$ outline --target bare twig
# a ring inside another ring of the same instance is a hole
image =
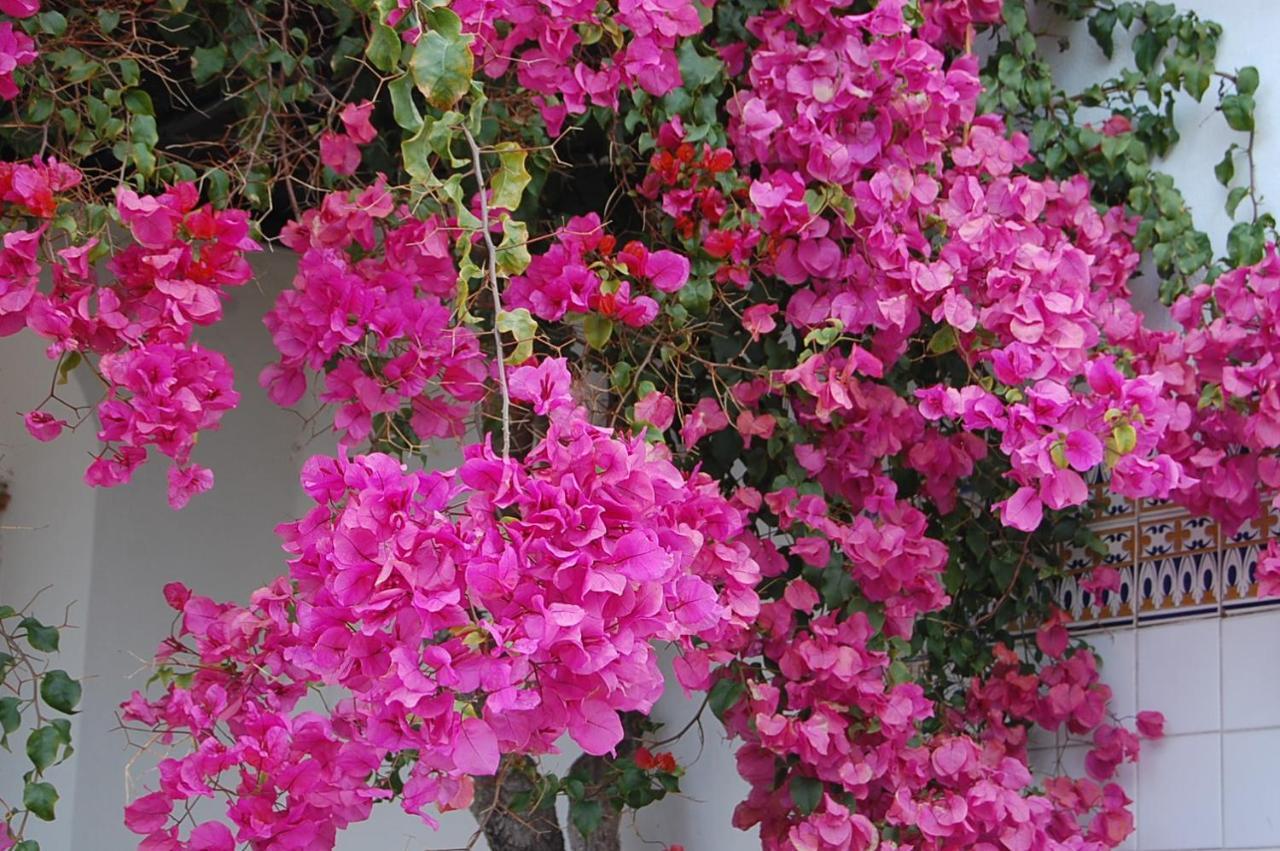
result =
[[[487,266],[487,278],[492,297],[494,313],[493,333],[499,383],[502,402],[502,453],[504,461],[510,458],[510,435],[511,429],[510,398],[505,367],[503,344],[498,319],[502,311],[501,299],[497,273],[497,249],[492,239],[486,186],[479,147],[469,128],[463,126],[463,131],[471,149],[473,172],[478,185],[478,193],[482,234],[488,255]]]

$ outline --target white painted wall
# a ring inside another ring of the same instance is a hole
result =
[[[0,517],[0,601],[19,608],[41,592],[31,613],[48,624],[62,623],[65,611],[73,624],[83,625],[88,607],[95,521],[95,495],[78,481],[96,444],[91,429],[68,435],[49,445],[31,440],[17,412],[29,410],[48,394],[54,364],[46,359],[40,339],[26,334],[0,340],[0,477],[8,482],[11,499],[7,510]],[[0,796],[9,802],[22,800],[20,776],[27,768],[22,732],[10,743],[14,756],[0,751]],[[86,634],[82,628],[63,632],[60,651],[51,663],[78,677],[84,670]],[[39,835],[51,849],[73,847],[70,841],[71,819],[64,819],[42,828]],[[56,768],[61,778],[59,812],[66,814],[76,809],[74,766]],[[59,389],[59,396],[75,406],[85,403],[81,386],[71,383]],[[83,725],[73,722],[73,737],[80,737]]]
[[[0,523],[21,528],[0,531],[0,600],[24,600],[44,584],[54,584],[39,607],[51,620],[70,601],[80,630],[68,634],[59,663],[75,674],[91,671],[76,734],[78,755],[57,777],[64,796],[60,820],[40,835],[47,850],[127,851],[136,840],[121,824],[128,750],[116,727],[115,708],[146,676],[134,676],[171,624],[159,589],[176,578],[213,597],[244,599],[252,589],[284,568],[272,528],[303,510],[295,475],[303,457],[324,447],[301,448],[301,422],[270,403],[256,385],[256,373],[273,355],[260,318],[293,274],[288,254],[260,259],[258,281],[233,298],[224,321],[201,338],[228,355],[237,371],[243,404],[225,417],[223,431],[203,436],[197,458],[215,469],[218,486],[176,514],[165,505],[163,463],[149,465],[125,488],[93,493],[79,483],[93,436],[87,431],[45,445],[29,440],[14,412],[28,409],[44,395],[51,368],[37,342],[26,336],[0,340],[0,469],[10,480],[14,500]],[[1280,614],[1258,614],[1116,634],[1099,642],[1107,673],[1122,699],[1179,715],[1188,695],[1205,693],[1217,680],[1218,720],[1182,728],[1172,719],[1170,740],[1153,748],[1130,782],[1139,810],[1138,848],[1280,847],[1280,833],[1272,832],[1280,806],[1280,694],[1274,693],[1280,659]],[[656,848],[653,842],[680,843],[691,849],[750,849],[756,841],[729,828],[730,812],[746,791],[714,719],[707,720],[704,748],[693,734],[675,747],[681,762],[690,766],[683,796],[646,809],[626,835],[630,851]],[[1258,178],[1265,196],[1280,203],[1280,133],[1271,132],[1280,113],[1280,54],[1271,43],[1280,15],[1276,0],[1199,0],[1185,4],[1225,24],[1223,55],[1260,68]],[[1207,105],[1183,105],[1184,139],[1170,163],[1190,202],[1221,248],[1228,225],[1210,168],[1234,137]],[[391,851],[457,847],[465,843],[474,826],[467,814],[451,814],[438,834],[391,810],[345,835],[339,848]],[[1066,79],[1083,83],[1106,64],[1084,33],[1077,33]],[[659,705],[656,716],[677,728],[697,707],[674,690]],[[10,791],[23,760],[0,753],[0,796]],[[1196,653],[1160,658],[1165,638]],[[1267,813],[1267,822],[1246,821],[1241,813]],[[1144,691],[1139,670],[1156,685]],[[1079,759],[1079,751],[1069,751],[1065,765]],[[1162,788],[1183,796],[1165,799]]]

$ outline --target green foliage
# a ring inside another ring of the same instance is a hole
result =
[[[12,739],[26,727],[23,749],[30,767],[23,775],[22,805],[4,813],[4,823],[17,842],[15,849],[38,850],[36,842],[22,838],[29,815],[48,822],[54,818],[58,792],[46,775],[50,769],[69,758],[73,753],[70,721],[66,718],[50,717],[49,710],[66,715],[74,713],[82,694],[82,685],[63,670],[49,669],[47,655],[58,652],[61,626],[46,625],[29,612],[29,606],[21,610],[0,605],[0,677],[5,695],[0,701],[0,746],[12,751]]]
[[[801,813],[807,815],[813,812],[821,802],[823,794],[823,783],[818,779],[802,775],[794,774],[789,783],[789,791],[792,799]]]
[[[413,52],[410,65],[415,83],[430,105],[440,109],[449,109],[466,94],[470,86],[474,68],[473,55],[470,48],[471,36],[464,36],[461,31],[461,22],[456,14],[446,9],[434,9],[429,12],[431,29],[422,35]]]
[[[1036,11],[1051,13],[1050,32],[1081,23],[1096,47],[1107,59],[1131,53],[1132,64],[1076,93],[1068,93],[1055,81],[1046,46],[1054,43],[1031,32],[1026,0],[1005,0],[1005,25],[995,29],[995,47],[984,69],[984,109],[1004,112],[1013,125],[1029,133],[1034,161],[1026,169],[1032,176],[1063,179],[1082,173],[1091,180],[1095,202],[1105,206],[1121,204],[1141,220],[1134,246],[1152,257],[1160,278],[1160,294],[1168,303],[1202,279],[1215,277],[1224,268],[1256,255],[1256,246],[1275,230],[1260,218],[1251,170],[1258,73],[1251,65],[1231,74],[1217,66],[1221,27],[1173,4],[1111,0],[1042,0]],[[1225,258],[1215,259],[1207,234],[1197,228],[1190,209],[1171,178],[1161,170],[1160,161],[1179,140],[1175,104],[1179,96],[1201,101],[1217,80],[1218,109],[1229,129],[1248,134],[1247,141],[1232,144],[1214,172],[1225,187],[1235,178],[1235,153],[1248,152],[1248,185],[1233,189],[1226,208],[1234,218],[1246,197],[1251,217]],[[1081,49],[1060,36],[1056,47],[1074,62]],[[1118,117],[1108,128],[1098,116]]]

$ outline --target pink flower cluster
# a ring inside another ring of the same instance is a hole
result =
[[[458,283],[449,231],[439,218],[416,219],[396,203],[382,180],[362,190],[330,193],[320,206],[285,228],[281,241],[301,255],[293,287],[282,292],[264,320],[282,357],[263,371],[260,379],[273,401],[285,406],[295,404],[306,391],[308,372],[324,375],[319,399],[337,408],[333,422],[345,447],[364,441],[374,431],[374,418],[409,410],[411,427],[421,443],[433,437],[460,436],[471,407],[484,396],[488,369],[473,331],[456,323],[451,303]],[[385,418],[382,428],[394,428]]]
[[[1260,512],[1261,497],[1273,494],[1280,484],[1280,382],[1275,369],[1280,360],[1280,259],[1275,246],[1269,246],[1263,260],[1255,266],[1233,270],[1199,287],[1173,305],[1173,316],[1183,327],[1182,333],[1134,327],[1123,341],[1134,354],[1134,369],[1163,383],[1165,397],[1175,401],[1185,413],[1176,429],[1169,430],[1160,446],[1185,469],[1191,484],[1175,496],[1197,513],[1210,514],[1230,532]]]
[[[250,236],[247,214],[199,205],[199,193],[193,184],[178,184],[158,196],[141,196],[124,186],[118,189],[115,209],[133,241],[115,252],[106,263],[113,280],[100,282],[92,259],[99,247],[96,238],[55,249],[51,222],[65,193],[80,184],[80,172],[51,158],[27,163],[0,163],[0,198],[9,214],[34,226],[6,231],[0,251],[0,334],[13,334],[25,327],[49,341],[48,356],[64,364],[97,356],[96,371],[106,386],[105,398],[97,407],[104,450],[86,471],[85,481],[92,486],[110,487],[128,482],[152,446],[171,458],[169,501],[176,509],[213,484],[212,471],[189,463],[198,433],[216,429],[223,414],[237,404],[231,368],[223,356],[190,342],[195,328],[220,320],[227,289],[243,285],[253,275],[244,254],[260,248]],[[42,408],[56,400],[52,396],[25,417],[29,431],[39,440],[53,440],[69,422]],[[53,284],[47,292],[40,290],[41,272],[48,269]]]
[[[874,630],[859,614],[838,621],[807,581],[793,579],[781,599],[765,604],[757,625],[765,663],[737,663],[707,675],[737,681],[745,694],[729,715],[729,731],[745,740],[739,767],[754,789],[734,820],[740,826],[760,825],[766,849],[784,849],[1012,847],[1097,849],[1117,846],[1133,827],[1120,787],[1099,785],[1119,762],[1137,758],[1137,738],[1105,720],[1107,698],[1090,655],[1081,651],[1042,670],[1004,660],[982,698],[1003,715],[995,727],[977,709],[936,736],[918,736],[936,710],[917,687],[893,677],[883,636],[910,637],[916,619],[948,602],[940,581],[947,548],[926,536],[927,516],[899,495],[885,469],[899,463],[925,475],[923,496],[944,515],[955,508],[959,489],[996,444],[1010,462],[1011,498],[996,506],[1007,524],[1030,532],[1039,526],[1044,509],[1079,505],[1089,497],[1084,475],[1102,468],[1115,491],[1132,497],[1176,497],[1196,482],[1165,445],[1192,421],[1188,405],[1170,395],[1161,375],[1128,373],[1097,350],[1138,333],[1126,283],[1138,260],[1129,240],[1133,226],[1119,211],[1096,212],[1085,181],[1036,182],[1014,172],[1028,158],[1026,139],[976,111],[979,84],[972,55],[948,60],[938,47],[999,13],[996,3],[925,4],[926,27],[914,33],[896,2],[882,2],[866,15],[840,14],[831,3],[799,2],[751,18],[741,84],[729,102],[731,158],[758,175],[714,184],[685,176],[696,156],[675,120],[661,129],[644,188],[667,211],[688,246],[728,265],[742,261],[711,249],[725,198],[741,204],[742,233],[754,233],[755,273],[789,284],[784,311],[767,299],[744,310],[742,323],[751,336],[841,334],[839,347],[807,349],[794,367],[737,384],[730,393],[743,443],[771,430],[775,414],[785,411],[811,437],[794,445],[795,461],[821,488],[822,497],[787,489],[738,497],[776,523],[787,556],[813,568],[848,570],[862,598],[883,607],[884,626]],[[1058,780],[1051,794],[1031,795],[1024,739],[1029,723],[1055,728],[1070,719],[1074,732],[1094,734],[1093,780]],[[905,398],[884,379],[915,339],[936,332],[939,344],[960,353],[975,377],[972,386],[937,386]],[[706,398],[684,421],[717,420],[691,430],[692,440],[735,420]],[[1027,695],[1043,692],[1042,711],[1013,711]],[[1062,658],[1058,625],[1047,645]]]
[[[1109,472],[1111,490],[1126,497],[1165,499],[1194,483],[1177,462],[1156,450],[1168,429],[1184,427],[1190,418],[1189,407],[1166,399],[1159,376],[1123,377],[1109,357],[1089,362],[1084,371],[1089,393],[1079,393],[1060,381],[1041,379],[1025,390],[1025,401],[1006,405],[977,385],[959,390],[937,386],[919,391],[922,413],[928,418],[957,417],[969,433],[990,429],[1002,433],[1001,447],[1012,463],[1011,476],[1021,487],[1002,504],[997,504],[1006,525],[1029,532],[1040,526],[1045,506],[1058,510],[1083,504],[1090,497],[1083,475],[1104,463]]]
[[[681,74],[675,48],[680,39],[703,30],[696,0],[621,0],[603,5],[592,0],[558,0],[552,4],[535,0],[455,0],[449,8],[461,18],[464,31],[476,35],[472,46],[482,72],[495,79],[513,69],[519,85],[541,97],[540,112],[552,137],[559,135],[568,115],[581,115],[591,104],[616,109],[621,87],[635,87],[658,97],[681,86]],[[416,28],[406,35],[416,39]],[[411,5],[401,0],[402,8]]]
[[[680,116],[676,115],[659,129],[656,139],[658,149],[651,157],[648,172],[638,190],[641,195],[652,200],[660,199],[662,211],[673,220],[675,230],[683,239],[699,243],[707,255],[721,262],[716,274],[717,283],[731,283],[746,289],[750,283],[750,262],[761,236],[759,231],[738,219],[734,205],[745,200],[746,190],[739,188],[725,191],[741,178],[732,173],[735,155],[728,148],[714,148],[704,143],[700,152],[693,144],[685,142],[685,130]]]
[[[347,104],[339,114],[344,130],[340,132],[327,130],[319,138],[320,159],[339,176],[349,176],[355,173],[361,161],[360,147],[374,141],[378,133],[371,123],[373,104],[367,100],[357,104]]]
[[[871,647],[875,631],[862,612],[841,620],[816,610],[820,595],[802,579],[793,579],[780,600],[764,604],[760,621],[766,666],[732,666],[721,674],[739,681],[745,694],[726,717],[726,728],[746,742],[738,752],[738,768],[753,790],[735,812],[734,825],[744,829],[758,825],[766,849],[970,848],[1101,849],[1118,846],[1133,829],[1128,797],[1113,780],[1117,765],[1137,759],[1138,739],[1134,734],[1105,720],[1110,690],[1099,682],[1095,656],[1083,649],[1066,656],[1066,631],[1054,623],[1043,631],[1051,662],[1038,671],[1001,645],[990,677],[972,683],[964,710],[945,710],[939,733],[921,738],[920,724],[935,717],[936,708],[915,683],[896,681],[890,672],[891,655]],[[1029,723],[1093,738],[1085,778],[1051,777],[1038,793],[1027,765],[1026,742]],[[1137,726],[1148,738],[1161,736],[1162,720],[1156,713],[1141,713]]]
[[[135,695],[126,714],[189,748],[161,765],[160,790],[132,804],[126,819],[151,848],[332,847],[336,831],[367,816],[373,801],[397,795],[408,812],[468,805],[472,775],[492,774],[502,754],[546,754],[565,733],[589,753],[608,753],[622,737],[619,711],[649,711],[663,686],[652,643],[674,642],[681,685],[737,694],[724,715],[751,791],[733,821],[759,830],[768,851],[995,848],[1088,851],[1117,847],[1133,829],[1128,799],[1113,777],[1162,726],[1158,715],[1140,713],[1134,732],[1110,719],[1095,656],[1070,644],[1060,612],[1036,634],[1041,668],[999,645],[991,671],[969,683],[963,705],[938,706],[910,676],[905,650],[919,619],[946,606],[947,544],[930,535],[934,519],[957,510],[979,464],[998,451],[1008,479],[990,508],[1014,529],[1032,533],[1050,512],[1084,503],[1089,475],[1129,498],[1173,498],[1214,514],[1228,529],[1258,511],[1261,489],[1280,487],[1280,388],[1274,377],[1280,318],[1280,255],[1202,286],[1174,308],[1183,333],[1149,331],[1128,303],[1134,226],[1119,210],[1097,211],[1085,180],[1035,181],[1018,172],[1028,160],[1028,139],[977,111],[980,86],[970,33],[1000,13],[993,0],[922,2],[923,26],[909,25],[904,0],[883,0],[861,15],[832,0],[793,0],[748,19],[749,42],[720,46],[730,76],[728,147],[692,143],[679,116],[663,120],[641,192],[667,215],[684,252],[617,243],[594,214],[572,219],[501,295],[547,323],[591,313],[644,328],[690,277],[690,256],[716,270],[751,341],[796,359],[742,378],[713,399],[656,387],[634,401],[635,422],[678,437],[692,460],[703,438],[732,428],[747,449],[766,441],[788,473],[765,492],[741,485],[726,499],[709,475],[678,471],[664,447],[595,427],[570,399],[567,363],[549,358],[510,370],[509,394],[534,417],[540,437],[523,459],[499,458],[487,444],[470,445],[456,471],[411,473],[387,455],[311,459],[302,480],[317,508],[281,530],[291,570],[240,608],[170,589],[182,630],[160,656],[189,675],[154,701]],[[416,439],[462,434],[464,418],[489,392],[490,365],[472,331],[452,318],[457,275],[449,222],[411,217],[382,183],[330,195],[283,235],[300,256],[298,276],[266,320],[282,358],[261,375],[275,401],[293,405],[316,373],[346,448],[408,421]],[[485,75],[511,75],[532,93],[552,133],[590,105],[616,107],[622,84],[660,95],[679,85],[678,41],[702,29],[696,6],[683,0],[610,4],[455,1]],[[182,440],[231,389],[131,351],[102,358],[130,401],[112,408],[103,428],[185,459]],[[1032,781],[1025,746],[1033,725],[1088,739],[1087,777]],[[353,172],[373,131],[363,103],[343,111],[344,130],[321,139],[323,160],[341,175]],[[0,308],[27,318],[28,242],[6,236]],[[894,370],[937,354],[967,377],[904,387]],[[180,827],[185,801],[228,791],[227,822]],[[29,181],[0,177],[0,195],[35,215],[48,206]],[[168,315],[199,325],[217,299],[173,295]],[[141,245],[164,231],[138,198],[124,198]],[[1263,592],[1280,591],[1280,548],[1270,547],[1257,570]],[[323,713],[302,708],[306,691],[337,685],[345,697]],[[208,485],[199,469],[176,468],[178,497]],[[37,436],[56,435],[59,423],[35,411],[27,421]],[[917,494],[899,490],[904,470],[924,480]],[[172,435],[151,421],[185,423]],[[857,593],[828,593],[842,579]]]
[[[1013,174],[1028,157],[1026,137],[1008,134],[996,116],[975,117],[978,86],[973,56],[963,55],[951,62],[904,22],[900,4],[883,3],[865,15],[835,15],[825,6],[806,4],[753,17],[747,26],[759,42],[746,69],[746,82],[730,102],[730,134],[738,161],[758,164],[760,176],[747,182],[748,218],[762,234],[759,269],[795,287],[786,303],[785,322],[798,332],[833,327],[848,335],[869,334],[869,352],[855,346],[854,357],[823,353],[781,374],[767,395],[784,395],[817,439],[798,448],[797,460],[831,492],[847,497],[855,507],[873,464],[906,452],[908,465],[928,475],[927,494],[944,513],[955,506],[956,486],[988,452],[981,431],[998,431],[1017,491],[1001,507],[1006,523],[1027,532],[1038,527],[1044,509],[1080,505],[1089,495],[1082,476],[1105,463],[1115,490],[1128,496],[1166,498],[1190,488],[1197,479],[1160,448],[1166,433],[1189,422],[1187,406],[1169,398],[1158,375],[1126,380],[1095,349],[1132,333],[1141,323],[1127,303],[1127,279],[1138,261],[1128,239],[1133,227],[1118,210],[1098,214],[1083,178],[1060,184]],[[897,393],[879,383],[885,367],[904,355],[908,341],[931,323],[947,331],[973,368],[986,369],[1002,398],[981,386],[933,388],[922,393],[920,418]],[[664,151],[654,157],[646,184],[677,222],[688,216],[687,192],[676,183],[681,157]],[[935,25],[990,19],[991,8],[937,3],[928,10]],[[755,339],[780,328],[767,302],[747,309],[742,320]],[[678,144],[682,128],[674,121],[659,132],[659,146]],[[753,389],[737,399],[749,411],[761,395]],[[963,429],[927,425],[963,415]],[[704,226],[695,240],[715,258]],[[798,38],[801,28],[821,33],[813,43]],[[812,186],[822,186],[827,200],[814,202]],[[1074,383],[1082,373],[1090,376],[1085,391]]]
[[[24,67],[32,65],[38,57],[35,41],[20,29],[16,29],[11,21],[0,21],[0,97],[7,101],[18,97],[20,90],[14,76],[15,72]],[[0,13],[23,20],[36,14],[40,7],[39,0],[3,0],[0,4]]]
[[[1067,653],[1067,633],[1059,618],[1054,618],[1037,632],[1037,643],[1050,662],[1037,671],[1002,644],[996,647],[996,664],[988,677],[970,684],[965,709],[947,720],[953,725],[983,729],[984,747],[1012,754],[1025,763],[1028,722],[1052,732],[1063,728],[1070,735],[1089,739],[1092,743],[1085,762],[1088,778],[1052,777],[1043,782],[1044,797],[1051,806],[1046,829],[1053,841],[1065,844],[1041,847],[1073,847],[1114,848],[1133,831],[1133,815],[1128,811],[1129,799],[1114,780],[1119,764],[1138,760],[1139,737],[1157,739],[1163,735],[1163,717],[1154,712],[1139,712],[1136,721],[1138,735],[1107,720],[1106,708],[1111,696],[1110,688],[1099,681],[1097,658],[1086,648]],[[1080,837],[1080,819],[1087,819],[1087,833]]]
[[[524,274],[511,278],[504,295],[504,306],[509,309],[523,307],[542,320],[558,321],[568,313],[583,314],[593,312],[636,328],[646,326],[658,316],[659,304],[653,297],[633,292],[644,286],[666,293],[676,292],[687,283],[690,272],[690,261],[681,254],[665,249],[651,251],[635,240],[616,251],[616,238],[605,233],[598,214],[571,218],[556,234],[556,240],[547,251],[534,257]]]
[[[178,636],[160,647],[160,660],[192,676],[154,700],[137,694],[124,706],[128,719],[153,728],[186,751],[160,764],[159,790],[130,804],[125,820],[149,848],[208,848],[200,831],[257,847],[331,849],[336,831],[367,816],[373,801],[390,796],[387,772],[405,770],[401,803],[408,812],[465,806],[471,797],[470,775],[493,774],[502,753],[547,754],[565,732],[588,753],[609,753],[623,737],[619,711],[649,711],[663,689],[653,641],[715,643],[744,632],[760,611],[753,589],[760,578],[743,510],[726,501],[705,474],[683,475],[654,447],[589,424],[567,395],[568,375],[564,361],[545,361],[512,371],[511,394],[547,416],[547,435],[521,463],[496,457],[487,444],[469,446],[459,469],[443,472],[410,472],[388,455],[311,459],[302,473],[303,487],[317,505],[304,519],[280,527],[291,572],[253,595],[249,605],[219,604],[174,585],[165,592],[182,617]],[[175,819],[186,801],[213,795],[215,789],[228,791],[227,819],[235,830],[201,825],[184,840]],[[347,695],[325,714],[299,707],[309,687],[341,686]]]

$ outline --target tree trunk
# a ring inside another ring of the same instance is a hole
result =
[[[600,822],[590,834],[584,837],[570,818],[568,829],[569,844],[571,851],[620,851],[620,830],[622,813],[613,807],[611,802],[607,798],[601,800],[603,814]],[[589,777],[591,781],[589,785],[599,785],[609,768],[610,760],[606,757],[583,754],[575,760],[571,774]]]
[[[497,775],[474,777],[474,798],[471,808],[492,851],[564,851],[564,839],[556,811],[554,795],[544,796],[542,800],[531,800],[537,789],[533,781],[536,771],[533,761],[523,757],[505,757]],[[529,798],[530,802],[515,802],[520,795]]]
[[[606,786],[615,757],[581,754],[574,763],[569,775],[589,778],[588,788],[601,789],[599,800],[603,809],[602,818],[596,829],[586,836],[582,835],[571,818],[567,830],[571,851],[621,851],[620,832],[623,810],[616,810],[602,788]],[[623,712],[621,718],[624,734],[616,749],[616,757],[626,757],[633,753],[648,725],[646,716],[638,712]]]

